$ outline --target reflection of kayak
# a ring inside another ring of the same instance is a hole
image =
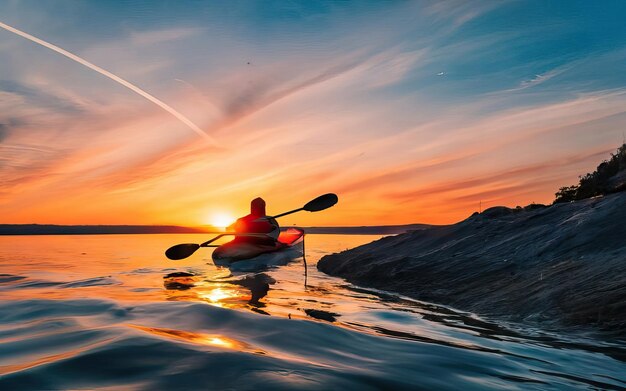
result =
[[[303,246],[304,230],[294,227],[290,227],[279,234],[276,245],[261,245],[249,243],[237,243],[233,241],[224,244],[216,248],[212,255],[215,264],[219,266],[235,267],[243,269],[254,269],[260,266],[274,266],[286,264],[293,259],[302,256]]]

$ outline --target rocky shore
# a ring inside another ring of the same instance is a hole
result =
[[[429,227],[394,236],[390,236],[356,248],[323,257],[318,264],[318,269],[328,274],[342,277],[355,284],[396,292],[421,300],[444,304],[483,315],[539,325],[545,329],[576,329],[597,331],[626,338],[626,192],[580,201],[515,209],[495,207],[453,225]]]

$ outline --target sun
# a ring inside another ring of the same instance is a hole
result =
[[[214,212],[210,217],[209,223],[213,226],[219,228],[225,228],[231,225],[235,220],[235,218],[231,215],[227,213],[223,212]]]

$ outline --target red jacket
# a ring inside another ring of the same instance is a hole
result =
[[[279,226],[276,220],[272,218],[267,218],[265,211],[265,203],[261,198],[257,198],[251,202],[251,213],[237,220],[232,226],[237,233],[258,233],[267,234],[259,237],[245,236],[236,236],[234,241],[241,242],[260,244],[274,245],[279,234],[280,230]]]

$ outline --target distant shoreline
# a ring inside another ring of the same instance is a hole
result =
[[[216,234],[223,232],[212,227],[188,227],[165,225],[152,226],[138,225],[64,225],[42,224],[0,224],[0,236],[30,235],[101,235],[124,234],[189,234],[193,233]],[[428,227],[424,224],[409,224],[407,225],[365,226],[321,227],[302,227],[307,233],[312,234],[377,235],[387,235],[398,234]]]

